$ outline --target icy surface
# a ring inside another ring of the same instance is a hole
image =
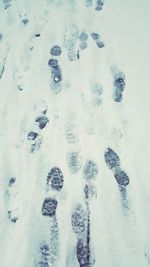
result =
[[[149,23],[150,11],[150,1],[89,0],[0,0],[0,120],[1,124],[0,131],[0,267],[146,267],[150,266],[150,162],[149,155],[150,145],[149,138],[150,134],[149,117],[150,55],[149,51],[150,43]]]

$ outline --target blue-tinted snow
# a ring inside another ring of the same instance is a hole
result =
[[[148,123],[149,111],[149,61],[149,16],[150,4],[147,0],[139,1],[122,1],[116,0],[108,1],[76,0],[72,1],[55,0],[46,1],[1,0],[0,5],[0,105],[0,219],[0,267],[38,267],[43,264],[54,267],[79,267],[81,260],[76,254],[79,244],[79,238],[72,229],[71,216],[73,208],[79,204],[86,210],[86,224],[90,217],[90,260],[92,265],[96,267],[148,267],[150,263],[149,207],[150,199],[149,143],[150,129]],[[117,152],[121,161],[121,169],[129,176],[130,182],[125,188],[118,184],[115,178],[115,174],[105,163],[104,154],[108,146]],[[53,190],[52,186],[48,187],[46,181],[49,171],[55,166],[59,167],[63,174],[63,185],[61,190]],[[123,92],[121,101],[114,101],[115,80],[118,73],[124,73],[126,87]],[[41,211],[44,199],[55,199],[58,203],[54,216],[43,216]],[[85,164],[88,159],[97,164],[98,168],[95,179],[85,179],[83,174]],[[71,166],[73,161],[69,153],[79,151],[81,160],[76,173]],[[101,50],[91,37],[92,32],[99,33],[105,45]],[[61,53],[50,53],[51,49],[57,45],[61,48]],[[52,80],[54,73],[62,77],[57,83]],[[46,118],[44,125],[40,127],[38,118]],[[82,235],[82,243],[87,239],[87,230]]]

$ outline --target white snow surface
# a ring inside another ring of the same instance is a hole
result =
[[[54,261],[50,261],[48,267],[78,267],[79,263],[75,254],[76,249],[77,237],[71,226],[71,215],[73,207],[79,202],[85,208],[83,167],[87,159],[93,160],[97,163],[99,171],[93,183],[95,190],[95,195],[89,202],[91,228],[91,245],[93,256],[93,267],[150,267],[150,165],[149,160],[150,140],[150,127],[149,123],[150,107],[149,101],[150,97],[150,55],[149,51],[150,43],[150,1],[146,0],[140,1],[134,0],[130,1],[106,0],[102,10],[96,11],[94,7],[96,1],[91,1],[92,5],[87,7],[85,0],[16,0],[8,1],[0,0],[0,72],[1,76],[0,81],[0,184],[0,267],[40,267],[40,245],[45,239],[50,245],[54,243],[52,255],[56,253]],[[107,166],[104,159],[104,151],[110,146],[119,155],[122,169],[128,174],[130,182],[127,188],[127,209],[123,208],[119,188],[112,172]],[[51,81],[51,70],[48,64],[50,58],[56,58],[50,55],[50,48],[58,44],[62,49],[62,54],[57,58],[61,69],[63,78],[57,93]],[[59,166],[64,176],[64,185],[61,191],[46,190],[46,181],[48,172],[55,166]],[[114,68],[124,73],[126,78],[126,85],[121,103],[113,101],[113,77],[112,72]],[[58,202],[56,217],[50,218],[42,215],[41,210],[43,202],[46,197],[54,197]],[[79,152],[81,167],[77,173],[70,172],[67,162],[67,154],[71,151]],[[102,92],[100,96],[99,105],[94,105],[91,88],[96,82],[102,86]],[[45,109],[49,121],[43,129],[39,129],[35,120]],[[79,50],[79,40],[78,35],[82,32],[88,33],[87,48],[83,50]],[[79,53],[80,58],[70,61],[68,56],[69,42],[75,45],[75,51]],[[93,32],[99,33],[105,46],[99,49],[95,42],[89,35]],[[28,140],[27,136],[30,131],[38,132],[34,151],[32,152],[34,141]],[[76,141],[72,142],[67,141],[66,133],[70,126],[73,130]],[[17,222],[12,222],[8,215],[8,211],[12,211],[13,216],[17,217]],[[15,182],[10,188],[8,180],[13,177],[17,178]],[[27,23],[22,22],[27,19]],[[39,37],[34,36],[39,33]]]

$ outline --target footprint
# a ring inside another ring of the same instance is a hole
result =
[[[80,238],[81,234],[85,232],[86,228],[86,219],[87,215],[85,210],[83,208],[81,204],[77,204],[74,208],[72,212],[71,220],[73,232],[78,236],[78,234]]]
[[[39,150],[41,146],[42,142],[42,139],[40,135],[39,135],[35,132],[31,132],[33,131],[29,132],[28,136],[27,137],[28,141],[30,141],[30,146],[31,144],[30,151],[31,153],[35,153],[34,152]]]
[[[104,154],[105,162],[108,167],[108,168],[112,170],[114,174],[114,176],[118,184],[118,185],[126,187],[129,183],[129,178],[128,176],[121,168],[120,158],[115,151],[110,148],[107,148],[107,149]]]
[[[95,32],[92,32],[91,35],[92,38],[95,42],[98,48],[103,48],[105,45],[101,38],[100,34]]]
[[[40,260],[38,260],[38,265],[39,267],[48,266],[54,267],[57,266],[57,261],[59,257],[59,232],[57,220],[56,216],[56,212],[58,204],[58,202],[56,199],[49,197],[51,198],[46,198],[44,199],[41,211],[43,216],[49,218],[49,219],[48,223],[46,220],[45,225],[49,229],[47,235],[48,235],[47,240],[42,246],[40,244]]]
[[[96,5],[95,10],[98,11],[102,10],[105,0],[96,0]]]
[[[90,255],[91,257],[90,246],[90,222],[89,215],[87,210],[83,208],[81,204],[77,204],[72,211],[72,215],[71,219],[73,232],[75,233],[77,238],[76,251],[76,256],[79,263],[80,267],[83,267],[92,266],[90,260],[91,262]]]
[[[78,28],[74,25],[69,25],[69,27],[66,31],[64,38],[64,44],[66,48],[68,55],[69,62],[70,61],[75,61],[79,59],[77,44],[77,43],[79,36],[79,32]]]
[[[40,248],[41,258],[39,262],[38,263],[38,267],[49,267],[49,262],[48,264],[50,257],[50,250],[49,245],[45,242],[42,243],[44,244],[41,244]]]
[[[77,257],[80,267],[89,267],[90,265],[90,253],[89,246],[85,243],[84,242],[82,239],[79,239],[77,243],[76,250]]]
[[[35,131],[32,130],[28,132],[27,136],[27,140],[30,141],[30,151],[31,153],[35,152],[35,151],[40,149],[42,142],[42,137],[40,133],[40,130],[43,130],[49,122],[49,120],[45,114],[46,114],[47,110],[47,108],[42,106],[42,112],[41,110],[42,115],[38,116],[35,120],[34,122],[36,129]]]
[[[87,214],[87,218],[86,233],[84,239],[80,240],[77,241],[79,242],[77,245],[77,255],[80,266],[93,266],[95,260],[93,254],[92,252],[91,254],[91,249],[90,238],[91,240],[90,231],[90,217],[91,211],[90,202],[92,199],[92,198],[97,196],[97,192],[96,185],[94,184],[96,176],[98,175],[99,171],[97,163],[92,160],[86,160],[85,164],[83,168],[83,176],[86,180],[86,183],[84,187],[84,192],[85,202]]]
[[[81,169],[83,160],[82,156],[81,156],[79,151],[71,151],[67,153],[67,161],[68,167],[70,170],[72,174],[75,174],[76,173]]]
[[[62,190],[64,182],[64,177],[62,173],[62,172],[59,167],[53,167],[50,171],[47,176],[47,180],[46,182],[48,186],[50,185],[53,190],[60,191]]]
[[[58,65],[54,67],[53,67],[51,71],[52,84],[53,83],[58,83],[62,81],[62,73],[59,65]]]
[[[74,116],[75,115],[69,115],[67,119],[67,121],[65,129],[65,137],[68,144],[72,144],[77,143],[79,142],[78,131],[76,124],[76,122]]]
[[[23,24],[26,25],[29,23],[29,18],[28,20],[27,14],[21,13],[20,12],[19,17],[20,17]]]
[[[105,0],[96,0],[95,6],[95,10],[97,11],[101,11],[104,5]],[[86,6],[89,7],[93,6],[93,0],[86,0],[85,3]]]
[[[42,214],[43,216],[47,216],[51,217],[55,216],[58,203],[57,200],[56,200],[53,198],[48,198],[44,199],[44,200],[42,208]]]
[[[123,98],[123,93],[126,85],[125,82],[125,74],[121,71],[118,70],[117,67],[113,67],[112,70],[113,79],[114,79],[113,85],[114,89],[113,94],[113,100],[116,102],[121,102]]]
[[[9,222],[16,223],[19,219],[20,209],[18,203],[18,188],[16,184],[16,177],[11,177],[9,180],[8,187],[9,185],[8,191],[7,189],[8,203],[8,209],[7,213],[8,215],[8,219],[11,221]]]
[[[107,149],[104,154],[105,162],[109,169],[113,169],[119,166],[120,166],[120,159],[116,152],[110,148],[107,148]]]
[[[48,65],[50,68],[54,68],[58,66],[58,60],[56,59],[49,59],[48,64]]]
[[[62,89],[61,83],[63,79],[62,76],[62,71],[58,63],[58,60],[56,59],[50,59],[48,62],[48,66],[50,67],[51,71],[51,89],[53,92],[54,93],[59,93]],[[53,48],[53,52],[50,52],[54,54],[54,46]],[[56,54],[56,49],[55,52]],[[58,54],[58,51],[57,52]]]
[[[17,178],[14,177],[10,178],[9,183],[10,188],[16,181],[16,179]]]
[[[57,262],[59,257],[59,245],[60,247],[59,240],[59,230],[58,226],[56,213],[57,213],[58,202],[56,198],[52,197],[49,197],[44,199],[41,210],[42,215],[49,218],[48,235],[49,235],[48,240],[48,242],[41,246],[40,247],[41,252],[40,255],[40,259],[38,262],[38,267],[49,266],[53,267],[57,266]],[[50,186],[52,190],[56,190],[56,191],[60,192],[63,187],[64,179],[63,175],[59,167],[53,167],[48,174],[47,177],[46,183],[48,187]]]
[[[53,167],[48,173],[46,181],[46,184],[49,190],[51,188],[50,194],[51,192],[53,196],[53,190],[57,191],[56,198],[52,197],[49,197],[44,199],[41,211],[43,216],[49,217],[49,220],[50,218],[48,229],[49,227],[48,249],[46,246],[46,249],[44,247],[44,251],[46,250],[46,255],[43,262],[43,257],[42,259],[40,267],[45,266],[49,266],[53,267],[57,266],[57,262],[59,257],[59,248],[60,244],[59,237],[59,229],[57,221],[57,211],[58,203],[57,199],[56,199],[63,187],[64,181],[64,177],[60,168],[58,167]],[[46,265],[41,265],[43,264],[48,264]]]
[[[49,229],[48,236],[46,239],[47,241],[43,240],[45,241],[40,242],[40,246],[39,244],[40,249],[38,257],[39,259],[37,265],[39,267],[53,267],[57,266],[57,261],[59,254],[59,234],[57,221],[55,217],[52,218],[54,219],[50,222],[49,223]]]
[[[115,102],[121,102],[123,97],[123,93],[125,86],[125,82],[123,78],[121,77],[117,78],[114,82],[114,93],[113,98]]]
[[[92,160],[86,160],[85,164],[83,168],[83,173],[84,177],[88,180],[94,179],[98,174],[98,167],[97,163],[96,163]]]
[[[42,130],[44,127],[45,129],[45,127],[49,121],[49,120],[46,116],[42,115],[42,116],[37,117],[35,121],[40,129]]]
[[[118,184],[121,186],[122,186],[126,187],[129,183],[129,178],[127,174],[122,170],[120,169],[121,170],[117,170],[114,175]]]
[[[53,46],[50,50],[50,54],[53,56],[60,56],[62,52],[61,47],[57,45]]]
[[[85,198],[86,200],[90,200],[94,197],[97,197],[97,193],[96,186],[92,184],[86,184],[84,188],[84,192]]]
[[[27,139],[30,140],[35,140],[38,135],[38,133],[31,131],[28,133]]]
[[[83,33],[82,31],[79,37],[80,42],[79,43],[79,48],[82,50],[86,49],[88,46],[87,42],[88,38],[88,34],[87,33],[83,31]]]
[[[102,98],[103,88],[100,84],[96,83],[94,83],[91,87],[91,97],[92,105],[95,107],[97,107],[101,105],[102,103]]]

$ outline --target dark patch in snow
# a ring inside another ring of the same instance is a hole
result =
[[[43,203],[42,210],[42,214],[43,216],[47,216],[51,217],[55,216],[58,203],[57,200],[56,200],[52,198],[46,198]]]
[[[38,135],[38,133],[32,131],[30,132],[29,132],[27,137],[29,141],[30,140],[35,140]]]
[[[81,238],[80,240],[78,240],[76,248],[77,257],[80,267],[90,267],[89,258],[90,260],[90,253],[89,248],[87,244],[84,244],[84,242]]]
[[[56,59],[51,59],[48,61],[48,65],[52,68],[59,66],[58,65],[58,60]]]
[[[54,56],[58,56],[61,55],[62,51],[60,46],[56,45],[52,47],[50,51],[50,54]]]
[[[116,173],[114,174],[116,175],[114,175],[118,184],[122,186],[127,186],[129,183],[129,178],[127,174],[122,170],[121,170]]]
[[[11,177],[13,178],[10,178],[9,182],[9,186],[11,186],[16,182],[16,178],[15,177]]]
[[[52,189],[59,191],[63,188],[64,178],[63,174],[62,173],[62,172],[59,167],[53,167],[48,174],[47,179],[47,185],[51,185]]]
[[[43,129],[49,121],[49,119],[45,116],[41,116],[37,117],[37,119],[35,121],[38,125],[40,129]]]
[[[116,152],[110,148],[107,148],[107,149],[104,154],[105,161],[109,169],[112,169],[118,166],[120,166],[120,159]]]

